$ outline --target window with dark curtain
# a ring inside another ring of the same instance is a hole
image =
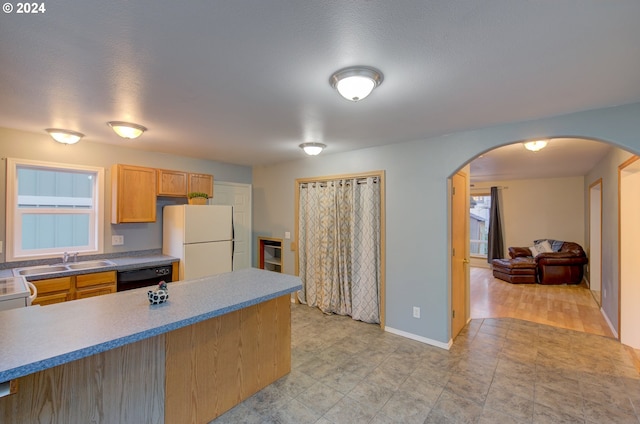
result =
[[[495,187],[491,187],[491,198],[490,219],[488,235],[488,245],[487,262],[491,263],[493,259],[504,258],[503,238],[501,221],[500,216],[500,210],[498,188],[494,186]]]

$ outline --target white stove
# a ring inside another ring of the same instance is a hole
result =
[[[16,308],[30,306],[33,300],[37,295],[37,288],[31,283],[26,281],[25,277],[22,276],[18,277],[12,277],[0,278],[0,311]]]

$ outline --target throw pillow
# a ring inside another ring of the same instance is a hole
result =
[[[552,250],[554,252],[559,252],[563,245],[564,241],[561,241],[552,239],[541,239],[537,240],[534,240],[534,244],[537,244],[542,242],[546,240],[551,244]]]
[[[539,253],[543,253],[540,251],[539,252],[537,248],[534,244],[534,246],[529,247],[529,249],[531,252],[533,257],[536,257]]]
[[[535,246],[539,253],[546,252],[553,252],[552,246],[548,240],[545,240],[537,244],[535,244]]]

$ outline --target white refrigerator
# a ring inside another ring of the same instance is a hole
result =
[[[232,271],[233,247],[233,239],[232,206],[220,205],[174,205],[163,207],[163,253],[180,259],[179,272],[179,280],[187,280]]]

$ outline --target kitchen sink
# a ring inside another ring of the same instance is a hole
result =
[[[67,267],[63,265],[45,265],[43,266],[37,266],[22,268],[14,270],[14,274],[18,276],[29,276],[55,273],[69,271]]]
[[[78,270],[88,269],[92,269],[115,266],[114,262],[107,260],[91,260],[89,261],[73,262],[64,264],[46,265],[27,267],[15,269],[13,271],[14,276],[31,276],[49,274],[53,274]]]
[[[104,267],[115,266],[114,262],[107,260],[95,260],[91,261],[87,261],[68,263],[66,266],[71,270],[87,269]]]

